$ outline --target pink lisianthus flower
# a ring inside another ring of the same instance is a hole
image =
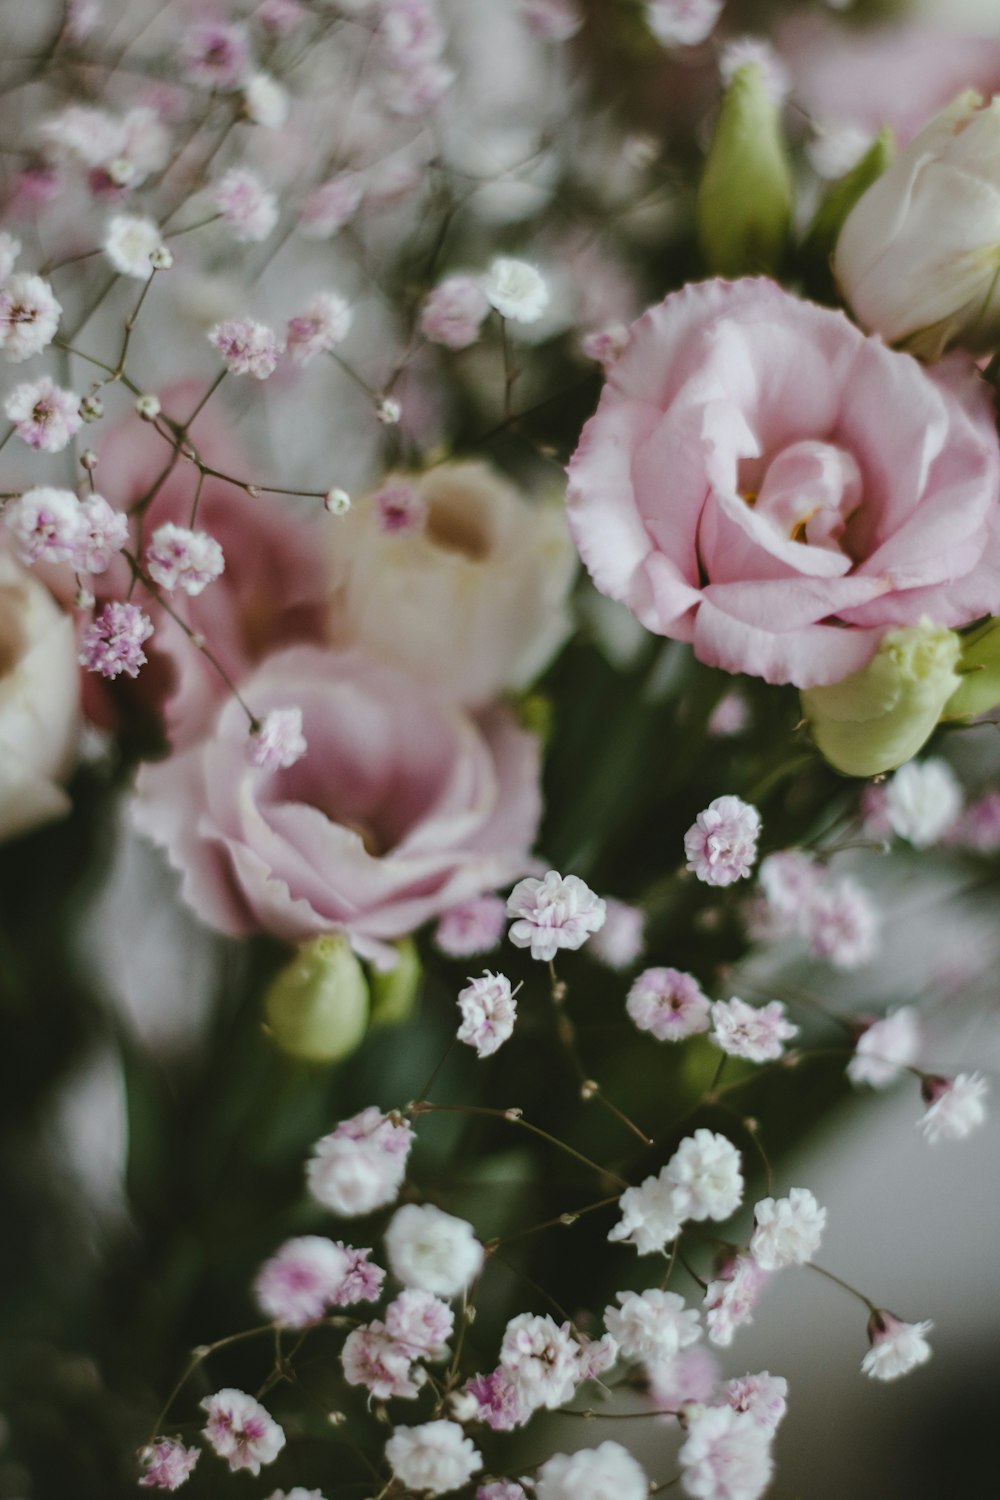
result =
[[[648,311],[632,326],[628,346],[609,373],[598,409],[587,425],[569,468],[568,517],[574,540],[599,590],[624,602],[649,631],[692,643],[697,658],[710,665],[804,688],[838,681],[867,664],[888,627],[915,625],[925,616],[953,628],[995,611],[1000,590],[1000,457],[990,392],[964,355],[925,368],[862,333],[841,314],[801,300],[765,279],[691,284]]]
[[[390,967],[396,953],[387,944],[462,901],[530,869],[528,853],[539,819],[538,742],[501,708],[473,717],[436,698],[409,677],[358,652],[302,646],[278,652],[240,684],[243,698],[261,717],[292,703],[301,710],[306,753],[291,766],[269,771],[248,764],[246,714],[234,699],[224,705],[207,737],[168,761],[142,768],[135,819],[183,873],[186,899],[208,924],[236,936],[264,930],[294,944],[331,931],[345,933],[358,954]]]

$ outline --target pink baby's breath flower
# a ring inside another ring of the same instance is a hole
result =
[[[443,954],[456,958],[488,953],[497,947],[502,936],[505,918],[505,904],[502,898],[495,895],[486,895],[473,898],[445,912],[435,929],[434,942]]]
[[[696,46],[710,35],[723,8],[724,0],[646,0],[646,22],[653,35],[665,46]]]
[[[287,1241],[262,1267],[254,1283],[255,1296],[264,1314],[275,1323],[288,1328],[302,1328],[323,1317],[329,1308],[335,1306],[349,1268],[348,1257],[338,1245],[320,1236],[309,1235]]]
[[[724,1388],[726,1403],[736,1411],[746,1413],[769,1433],[775,1432],[787,1411],[787,1382],[783,1377],[770,1375],[766,1370],[757,1374],[750,1374],[730,1380]]]
[[[256,1476],[263,1465],[273,1462],[285,1444],[284,1431],[260,1403],[247,1393],[233,1388],[226,1388],[200,1401],[200,1405],[209,1417],[203,1434],[217,1455],[227,1460],[232,1471],[247,1470]]]
[[[813,953],[845,971],[854,970],[870,960],[877,950],[879,927],[878,915],[866,890],[848,876],[833,883],[821,885],[813,894],[802,916],[802,927]]]
[[[301,709],[296,706],[271,710],[251,731],[248,747],[248,757],[251,764],[269,772],[290,768],[306,754],[308,746],[302,730],[303,718]]]
[[[886,1087],[898,1078],[902,1070],[913,1065],[919,1053],[922,1038],[918,1013],[910,1007],[902,1007],[867,1026],[858,1039],[853,1056],[847,1066],[847,1077],[856,1085],[866,1085],[876,1088]]]
[[[581,1381],[595,1380],[610,1370],[616,1362],[619,1354],[619,1345],[610,1333],[606,1333],[599,1340],[583,1338],[580,1344],[579,1368]]]
[[[710,736],[722,738],[734,737],[744,732],[749,723],[749,710],[746,700],[742,694],[735,690],[731,690],[723,695],[715,706],[706,724],[706,731]]]
[[[534,35],[545,41],[566,41],[576,35],[583,25],[583,17],[576,0],[519,0],[519,8],[527,26]]]
[[[53,294],[49,283],[36,275],[20,272],[9,276],[0,293],[0,348],[8,362],[17,363],[38,353],[50,344],[58,327],[62,307]]]
[[[990,855],[1000,850],[1000,790],[992,789],[970,804],[956,822],[945,833],[944,842],[982,854]]]
[[[571,875],[564,877],[550,869],[542,880],[531,877],[519,881],[507,899],[506,915],[517,918],[509,932],[510,940],[518,947],[530,947],[532,959],[551,962],[560,948],[579,949],[590,934],[599,930],[605,920],[606,904],[578,877]]]
[[[103,606],[93,622],[86,627],[81,638],[80,663],[87,669],[113,680],[123,673],[134,679],[147,659],[141,645],[153,634],[153,624],[138,606],[126,602],[112,601]]]
[[[224,321],[210,329],[208,339],[221,355],[231,373],[238,375],[250,375],[259,380],[266,380],[275,371],[279,355],[279,346],[274,332],[264,324],[250,319]]]
[[[279,210],[277,196],[264,186],[257,174],[247,168],[233,168],[225,173],[212,188],[211,198],[223,219],[238,241],[246,243],[260,243],[270,235],[278,222]]]
[[[747,1413],[737,1412],[727,1405],[694,1411],[687,1421],[687,1439],[678,1453],[685,1491],[696,1500],[758,1500],[767,1488],[773,1469],[770,1451],[770,1434]]]
[[[503,974],[494,974],[486,970],[481,978],[471,979],[469,985],[459,993],[457,1002],[462,1015],[462,1022],[457,1032],[457,1040],[475,1048],[480,1059],[492,1055],[513,1033],[517,1011],[517,1007],[509,979]]]
[[[463,1394],[469,1396],[476,1404],[475,1420],[483,1422],[494,1431],[510,1431],[524,1424],[534,1409],[523,1400],[518,1384],[501,1365],[488,1375],[477,1375],[464,1386]]]
[[[709,1283],[704,1300],[705,1320],[709,1341],[720,1347],[727,1347],[731,1344],[736,1327],[750,1323],[761,1291],[768,1277],[753,1258],[743,1255],[736,1258],[719,1278]]]
[[[5,505],[2,518],[19,557],[27,566],[40,561],[59,563],[71,560],[80,534],[81,523],[79,502],[73,492],[47,487],[40,487],[27,491]]]
[[[456,351],[466,348],[477,341],[483,322],[490,310],[490,304],[479,283],[470,275],[456,274],[445,279],[427,297],[420,317],[420,329],[427,340]]]
[[[609,1241],[632,1243],[640,1255],[662,1252],[668,1243],[672,1242],[680,1231],[682,1219],[674,1207],[674,1185],[663,1170],[657,1175],[648,1177],[638,1186],[627,1188],[618,1201],[623,1216],[608,1234]]]
[[[414,1358],[442,1355],[454,1328],[454,1313],[447,1304],[431,1293],[415,1288],[406,1288],[386,1307],[385,1326],[390,1336],[409,1349]]]
[[[286,351],[294,364],[305,366],[322,353],[331,351],[345,339],[350,329],[352,318],[351,309],[345,298],[333,291],[321,291],[312,298],[303,313],[290,319],[287,326]]]
[[[646,1373],[649,1384],[649,1400],[656,1409],[667,1412],[675,1412],[688,1403],[708,1404],[715,1393],[719,1375],[718,1362],[712,1351],[695,1344],[667,1361],[646,1361]]]
[[[933,1145],[940,1140],[962,1140],[983,1124],[986,1118],[985,1098],[988,1092],[988,1083],[979,1073],[959,1073],[953,1078],[936,1076],[925,1078],[922,1084],[922,1095],[928,1107],[919,1123],[928,1141]]]
[[[104,573],[128,541],[128,518],[126,514],[113,508],[103,496],[94,493],[87,496],[79,504],[78,519],[79,525],[70,560],[77,571],[95,574]]]
[[[883,1309],[873,1313],[869,1320],[868,1331],[871,1347],[864,1357],[861,1366],[862,1372],[871,1378],[886,1381],[897,1379],[928,1360],[932,1352],[926,1337],[934,1325],[928,1320],[915,1324],[904,1322]]]
[[[776,1200],[770,1196],[755,1205],[755,1227],[750,1243],[750,1253],[762,1270],[774,1271],[784,1267],[806,1263],[818,1249],[827,1220],[827,1210],[819,1206],[812,1192],[803,1188],[791,1188],[788,1197]]]
[[[140,1486],[175,1491],[189,1478],[200,1457],[200,1449],[185,1446],[180,1438],[158,1437],[138,1454],[145,1469],[138,1482]]]
[[[610,968],[620,970],[630,967],[641,954],[644,946],[645,913],[640,908],[612,898],[606,898],[605,923],[594,937],[589,950],[593,956]]]
[[[708,884],[725,887],[749,875],[757,854],[757,842],[761,825],[760,813],[755,808],[734,795],[725,795],[714,800],[697,818],[695,823],[685,835],[684,843],[688,869],[694,872],[698,879]]]
[[[679,1041],[709,1029],[711,1004],[692,975],[667,967],[646,969],[633,983],[626,1000],[626,1010],[639,1030],[650,1032],[658,1041]]]
[[[405,1174],[407,1160],[413,1139],[413,1131],[405,1122],[395,1121],[372,1105],[355,1116],[338,1124],[334,1131],[317,1142],[307,1169],[308,1186],[313,1197],[324,1206],[343,1216],[355,1216],[369,1213],[392,1202],[397,1195]]]
[[[535,1500],[604,1500],[607,1496],[619,1500],[646,1500],[653,1487],[636,1459],[621,1444],[607,1440],[592,1448],[582,1449],[570,1455],[556,1453],[539,1468],[535,1491]]]
[[[640,1293],[627,1291],[616,1293],[620,1308],[606,1307],[604,1316],[605,1324],[626,1358],[633,1360],[665,1360],[673,1358],[680,1350],[698,1341],[702,1332],[697,1311],[686,1307],[683,1299],[676,1293],[653,1288]]]
[[[331,237],[355,217],[364,196],[364,180],[358,172],[344,172],[320,185],[310,193],[304,204],[300,219],[300,229],[310,238],[323,239]]]
[[[372,1252],[370,1248],[352,1248],[341,1242],[334,1242],[336,1246],[346,1256],[347,1268],[344,1278],[334,1298],[334,1305],[339,1307],[348,1306],[364,1301],[378,1301],[386,1273],[380,1266],[369,1263],[369,1258]]]
[[[222,549],[218,542],[206,532],[187,529],[168,521],[155,530],[147,550],[147,566],[150,577],[169,593],[179,587],[190,596],[195,597],[224,572],[224,559]]]
[[[621,323],[614,323],[585,335],[581,341],[581,350],[585,357],[599,364],[603,369],[608,370],[612,367],[626,347],[629,337],[628,329]]]
[[[711,1007],[713,1026],[710,1039],[726,1053],[753,1062],[773,1061],[782,1056],[784,1043],[798,1034],[798,1027],[786,1020],[784,1005],[777,1000],[760,1007],[751,1006],[736,996],[727,1001],[714,1002]]]
[[[758,873],[759,883],[766,905],[764,924],[767,936],[777,937],[806,929],[813,901],[823,886],[823,869],[810,855],[799,850],[789,849],[769,855],[762,861]]]
[[[579,1345],[571,1335],[569,1324],[557,1325],[550,1316],[523,1313],[510,1320],[505,1331],[500,1350],[500,1366],[514,1385],[522,1402],[531,1409],[559,1407],[571,1398],[580,1380]]]
[[[346,1381],[352,1385],[363,1385],[377,1400],[412,1399],[418,1395],[420,1386],[413,1378],[414,1351],[393,1338],[383,1322],[376,1320],[351,1332],[345,1341],[341,1357]]]
[[[5,414],[14,424],[17,435],[33,449],[52,453],[62,451],[83,423],[79,411],[80,399],[74,392],[59,387],[46,375],[34,382],[28,382],[18,386],[8,395],[4,403]]]
[[[198,23],[189,28],[183,39],[183,63],[185,74],[191,81],[206,89],[227,91],[238,87],[247,73],[250,63],[250,47],[245,29],[240,25],[211,20]]]

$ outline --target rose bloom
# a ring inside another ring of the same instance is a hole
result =
[[[995,611],[1000,593],[1000,460],[990,393],[964,355],[927,369],[860,332],[841,314],[800,300],[764,279],[692,284],[645,313],[632,327],[628,346],[609,374],[597,412],[588,423],[570,466],[568,509],[571,532],[599,590],[627,605],[652,632],[693,643],[695,656],[710,665],[804,688],[839,681],[869,661],[887,628],[931,620],[956,627]]]
[[[338,521],[333,540],[333,594],[330,637],[338,644],[361,643],[466,703],[490,702],[503,689],[525,687],[546,665],[570,631],[567,597],[576,564],[560,506],[530,503],[511,485],[483,462],[440,465],[423,475],[395,475]]]
[[[75,762],[80,723],[78,665],[72,620],[62,613],[45,587],[0,546],[0,842],[68,813],[71,804],[61,785]]]
[[[241,694],[257,715],[294,704],[301,709],[307,752],[290,767],[269,771],[252,766],[247,757],[247,714],[233,698],[225,703],[207,737],[167,761],[144,766],[139,776],[136,822],[157,842],[184,876],[184,897],[207,923],[234,936],[263,930],[292,943],[335,931],[344,932],[359,955],[390,967],[397,957],[386,941],[401,937],[448,908],[523,872],[540,813],[538,741],[501,708],[473,718],[436,698],[411,678],[358,652],[299,646],[275,654],[241,683]]]

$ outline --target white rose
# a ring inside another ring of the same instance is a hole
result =
[[[987,352],[1000,341],[1000,95],[986,104],[974,90],[966,90],[932,120],[863,195],[846,220],[835,251],[834,266],[837,281],[862,325],[923,358],[935,359],[956,343],[976,352]]]
[[[74,765],[80,728],[78,662],[72,619],[62,613],[47,590],[6,552],[0,551],[0,840],[11,838],[69,812],[70,801],[60,784]]]
[[[331,629],[335,643],[360,643],[379,656],[397,662],[464,704],[484,704],[506,689],[526,687],[546,665],[570,631],[567,596],[575,571],[575,558],[560,505],[529,503],[512,485],[481,461],[441,465],[422,475],[390,475],[376,492],[357,503],[332,527],[334,582]]]

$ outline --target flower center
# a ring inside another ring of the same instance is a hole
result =
[[[758,492],[745,492],[744,499],[753,509],[793,541],[834,551],[843,551],[841,543],[847,524],[862,500],[862,478],[858,465],[850,453],[831,444],[805,439],[780,451],[767,468]]]

